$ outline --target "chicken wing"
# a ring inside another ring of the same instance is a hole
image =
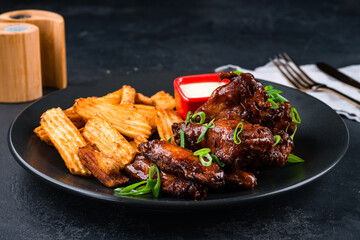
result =
[[[185,147],[194,151],[205,147],[211,149],[211,153],[215,155],[228,166],[232,166],[238,168],[245,168],[254,169],[266,167],[279,167],[284,165],[293,146],[293,142],[288,134],[281,130],[275,130],[275,134],[271,132],[269,128],[261,126],[257,124],[251,124],[246,122],[242,122],[243,126],[243,130],[238,135],[241,140],[240,144],[234,143],[234,135],[236,127],[239,125],[240,121],[232,120],[219,120],[214,122],[215,126],[213,129],[208,129],[206,134],[203,140],[197,143],[199,136],[207,129],[203,124],[183,123],[173,123],[173,131],[176,144],[180,144],[180,129],[184,131],[185,135]],[[275,140],[273,135],[281,135],[281,141],[274,147]]]
[[[201,184],[193,182],[193,181],[180,178],[170,173],[165,172],[160,170],[161,185],[161,189],[165,192],[177,198],[192,197],[196,199],[203,199],[206,197],[208,189],[207,187]],[[138,155],[133,163],[129,164],[125,167],[126,172],[128,173],[131,178],[141,181],[144,181],[148,179],[148,175],[151,164],[150,160],[144,157],[145,156]]]
[[[254,174],[243,170],[237,169],[239,170],[231,170],[225,171],[225,180],[227,184],[229,183],[234,184],[241,187],[245,189],[253,189],[257,184],[257,180]]]
[[[214,163],[209,166],[204,166],[196,155],[195,157],[192,152],[188,150],[170,143],[166,141],[156,140],[151,140],[153,141],[146,142],[139,145],[139,149],[141,150],[145,157],[150,159],[152,161],[163,171],[171,173],[189,180],[192,180],[210,187],[216,188],[224,185],[224,173],[216,163]]]
[[[294,129],[291,125],[292,119],[290,113],[291,106],[289,102],[287,102],[280,104],[278,109],[271,109],[272,103],[268,102],[269,96],[263,85],[255,79],[253,75],[249,73],[242,73],[238,75],[232,72],[228,73],[222,72],[219,75],[220,79],[229,79],[231,82],[225,85],[219,87],[213,91],[208,101],[198,108],[195,112],[204,112],[206,116],[206,122],[208,122],[215,118],[217,120],[233,120],[244,121],[268,127],[271,129],[276,128],[283,130],[289,129],[288,131],[291,135]]]

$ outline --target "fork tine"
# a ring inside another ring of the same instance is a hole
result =
[[[303,87],[301,86],[296,82],[292,80],[294,79],[292,79],[281,69],[279,64],[275,62],[272,58],[269,58],[270,62],[272,62],[277,68],[286,79],[296,88],[300,89]]]
[[[292,80],[298,84],[300,87],[301,85],[300,89],[305,89],[309,87],[307,83],[305,83],[298,78],[293,74],[291,69],[289,68],[289,64],[285,59],[282,59],[281,55],[279,53],[279,57],[277,56],[275,56],[275,58],[280,65],[285,69],[288,74],[288,76],[291,76]],[[285,60],[285,62],[284,64],[282,60],[284,60]],[[280,56],[280,60],[279,58]]]
[[[283,53],[286,59],[294,64],[301,73],[306,79],[309,84],[317,84],[305,73],[295,61],[291,58],[290,57],[287,53],[283,52],[285,53]]]
[[[286,68],[290,69],[289,72],[292,71],[296,76],[293,75],[294,79],[295,79],[305,88],[310,88],[313,83],[310,82],[300,74],[298,73],[300,72],[296,71],[282,54],[279,54],[280,59],[284,60],[286,64],[283,66],[286,66]]]

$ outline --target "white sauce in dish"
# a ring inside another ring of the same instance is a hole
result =
[[[199,83],[193,83],[180,85],[180,87],[185,96],[189,98],[194,98],[209,97],[214,90],[218,87],[227,84],[223,82],[201,82]]]

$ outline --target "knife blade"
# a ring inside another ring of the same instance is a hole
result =
[[[321,62],[317,62],[316,65],[320,70],[329,75],[335,78],[340,81],[349,85],[357,88],[360,89],[360,83],[355,80],[352,78],[340,72],[335,68],[325,63]]]

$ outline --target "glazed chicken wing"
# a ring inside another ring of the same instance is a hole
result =
[[[204,139],[197,144],[197,141],[202,132],[207,128],[203,124],[183,123],[175,123],[172,125],[176,144],[180,144],[180,129],[184,131],[185,135],[185,147],[194,151],[205,147],[211,149],[211,153],[215,155],[228,166],[232,166],[238,169],[242,168],[253,169],[269,167],[279,167],[284,165],[293,146],[293,142],[288,134],[281,130],[276,130],[275,134],[268,128],[255,124],[243,122],[243,129],[238,136],[240,137],[241,143],[237,145],[234,141],[234,132],[240,121],[232,120],[219,120],[214,122],[215,126],[213,129],[208,129]],[[280,135],[282,139],[274,148],[274,135]]]
[[[245,189],[253,189],[257,184],[257,180],[254,174],[240,169],[236,170],[228,169],[229,170],[225,170],[225,180],[227,184],[230,183],[236,185]]]
[[[238,75],[232,72],[229,73],[221,72],[219,76],[221,80],[228,79],[232,82],[219,87],[213,91],[208,101],[198,108],[195,112],[204,112],[206,116],[206,122],[208,122],[215,118],[217,120],[233,120],[244,121],[269,127],[270,129],[277,128],[282,130],[286,130],[292,121],[290,113],[291,104],[287,102],[280,104],[278,109],[271,109],[272,103],[268,102],[269,96],[263,85],[255,79],[253,75],[249,73],[242,73]],[[292,135],[293,127],[290,127],[288,132]]]
[[[206,197],[208,189],[207,187],[201,184],[193,182],[193,181],[180,178],[170,173],[165,172],[160,170],[161,184],[161,189],[165,192],[175,197],[181,198],[186,197],[192,197],[196,199],[203,199]],[[126,172],[130,175],[131,178],[141,181],[147,180],[149,176],[148,175],[151,164],[150,160],[144,157],[145,156],[138,155],[133,163],[129,164],[125,167]],[[156,178],[156,176],[153,177]]]
[[[224,185],[224,173],[216,163],[214,163],[209,166],[204,166],[201,162],[198,157],[193,155],[193,152],[165,141],[157,140],[151,140],[153,141],[146,142],[139,145],[139,149],[141,150],[145,157],[150,159],[152,161],[163,171],[171,173],[189,180],[192,180],[210,187],[216,188]]]

